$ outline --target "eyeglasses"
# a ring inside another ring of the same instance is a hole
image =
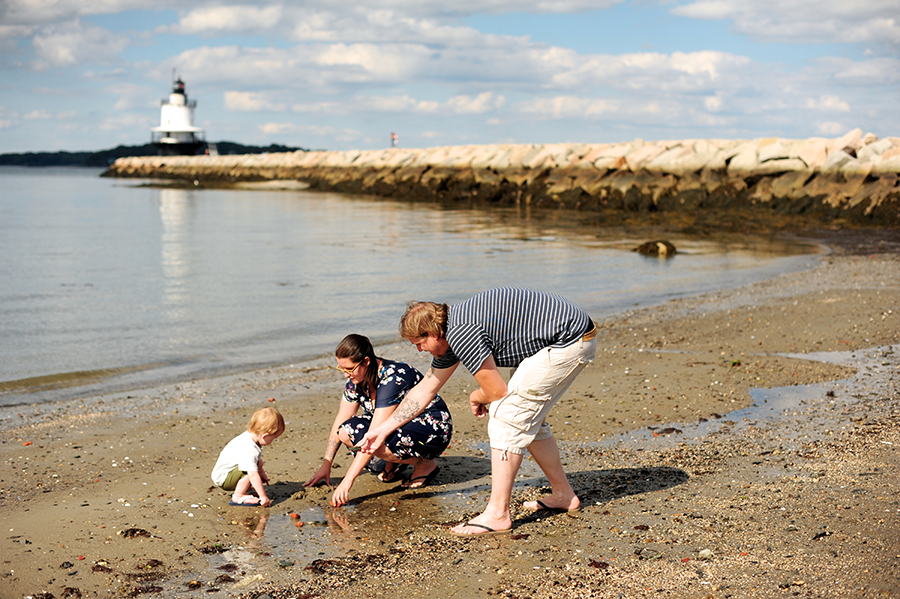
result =
[[[359,367],[362,363],[363,362],[360,362],[355,365],[352,369],[348,369],[344,368],[339,365],[334,367],[336,369],[341,372],[348,375],[352,375]]]

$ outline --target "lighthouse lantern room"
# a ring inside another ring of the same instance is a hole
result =
[[[161,115],[160,126],[151,129],[151,142],[158,147],[159,155],[195,155],[205,143],[203,129],[194,126],[194,110],[196,106],[196,101],[189,101],[185,89],[185,85],[179,77],[174,81],[172,91],[168,98],[161,100]]]

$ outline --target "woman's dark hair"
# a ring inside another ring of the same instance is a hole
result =
[[[339,344],[335,351],[336,358],[349,359],[356,364],[363,362],[365,358],[369,358],[369,362],[366,366],[366,372],[364,380],[368,383],[369,387],[368,391],[374,401],[374,395],[377,390],[378,358],[375,354],[374,349],[369,339],[363,335],[355,334],[349,334]]]

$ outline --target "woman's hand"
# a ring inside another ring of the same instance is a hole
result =
[[[333,493],[331,504],[334,507],[338,507],[347,504],[349,500],[349,493],[353,483],[352,480],[348,482],[348,477],[345,477]]]
[[[324,482],[329,486],[331,486],[330,476],[331,468],[331,462],[324,459],[322,464],[313,476],[307,481],[303,483],[303,487],[315,486]]]

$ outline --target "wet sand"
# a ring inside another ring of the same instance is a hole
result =
[[[533,513],[516,506],[511,534],[464,539],[449,535],[447,528],[480,512],[491,488],[485,423],[466,412],[473,378],[457,372],[443,394],[455,415],[454,441],[440,461],[442,472],[429,488],[410,491],[363,474],[354,486],[349,507],[329,508],[330,489],[301,487],[319,464],[343,381],[329,360],[63,403],[0,409],[0,522],[3,526],[0,598],[155,597],[548,597],[879,597],[900,595],[900,401],[900,244],[879,233],[824,236],[834,250],[817,268],[741,288],[621,314],[601,322],[597,357],[552,414],[552,424],[583,509],[570,514]],[[285,415],[289,430],[264,452],[274,505],[270,508],[230,507],[227,494],[213,487],[208,475],[222,446],[243,429],[252,411],[273,404]],[[515,506],[549,492],[537,466],[527,457],[513,496]],[[429,361],[404,343],[380,348],[379,354],[426,368]],[[332,480],[335,484],[351,460],[341,452]]]

